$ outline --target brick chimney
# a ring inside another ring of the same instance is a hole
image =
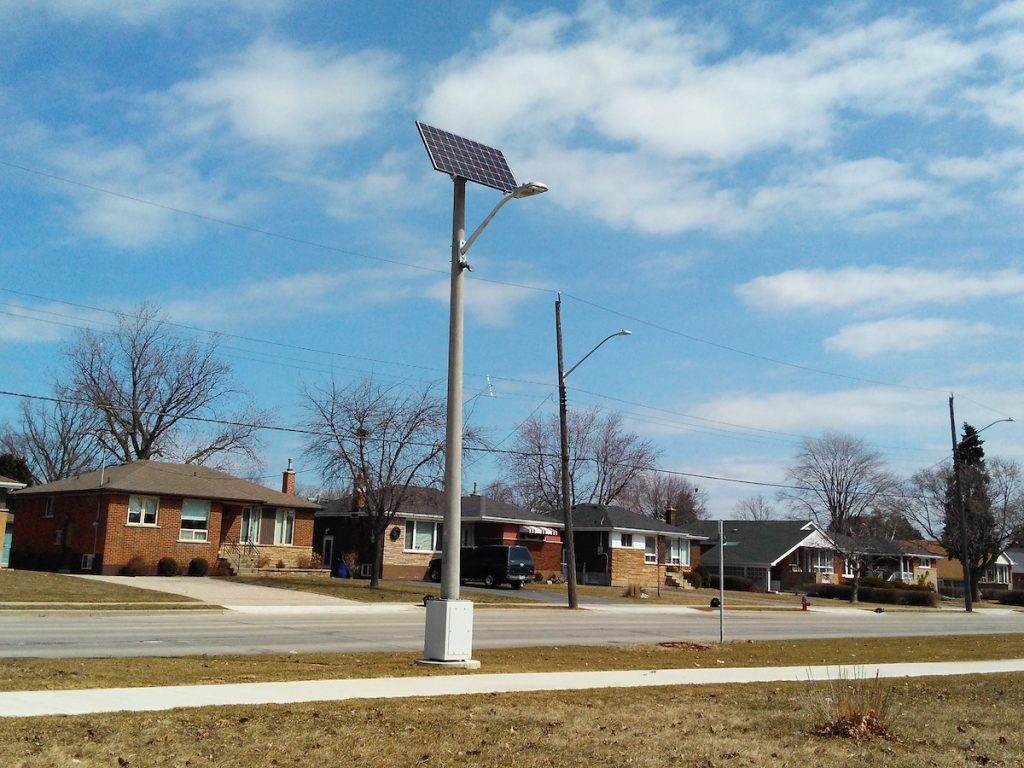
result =
[[[292,468],[292,459],[288,458],[288,465],[282,476],[282,493],[289,495],[294,496],[296,492],[296,485],[295,472]]]
[[[670,504],[666,508],[664,515],[664,519],[666,523],[673,526],[677,525],[677,510],[674,506]]]

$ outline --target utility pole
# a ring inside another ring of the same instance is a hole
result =
[[[951,393],[948,400],[953,454],[953,470],[954,492],[961,531],[961,557],[964,588],[964,612],[973,612],[973,591],[969,561],[969,538],[967,528],[967,517],[961,480],[960,459],[960,454],[956,430],[954,411],[954,398]]]
[[[563,519],[563,540],[566,554],[568,608],[573,609],[578,607],[572,507],[569,461],[567,413],[567,404],[560,308],[561,304],[560,294],[556,296],[555,309],[557,360],[557,368],[559,393],[560,444],[561,478],[561,496]]]

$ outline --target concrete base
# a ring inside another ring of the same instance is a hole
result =
[[[459,669],[474,670],[481,668],[481,662],[477,660],[453,661],[443,661],[427,659],[419,659],[414,662],[418,665],[442,667]]]

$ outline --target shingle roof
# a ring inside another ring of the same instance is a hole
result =
[[[925,547],[909,542],[878,537],[852,537],[836,534],[832,536],[840,550],[869,556],[886,556],[890,557],[907,556],[929,556],[933,554]]]
[[[704,534],[690,534],[682,527],[672,526],[659,519],[646,516],[619,506],[612,505],[580,504],[573,507],[573,526],[577,529],[608,529],[613,528],[622,530],[658,533],[698,538]]]
[[[725,565],[753,565],[766,566],[777,561],[814,533],[814,527],[805,521],[777,520],[763,521],[740,520],[736,521],[723,521],[726,544]],[[683,530],[702,535],[714,540],[718,539],[718,521],[701,521],[680,526]],[[717,544],[706,552],[702,552],[701,562],[707,566],[718,565],[720,548]]]
[[[525,509],[476,494],[461,497],[462,518],[467,521],[480,520],[506,520],[519,523],[529,523],[552,527],[562,527],[562,521],[550,515]],[[409,495],[402,504],[399,514],[403,516],[424,516],[441,518],[444,514],[444,495],[442,490],[431,488],[415,487],[409,489]],[[343,517],[352,515],[352,496],[348,495],[341,498],[325,502],[322,511],[316,513],[316,517]]]
[[[109,467],[53,482],[12,492],[12,497],[103,491],[197,498],[304,509],[319,509],[320,505],[295,496],[289,495],[208,467],[141,460],[127,464]]]

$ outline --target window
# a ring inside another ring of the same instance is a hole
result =
[[[620,546],[624,548],[631,548],[633,545],[633,537],[631,533],[621,533],[620,536]]]
[[[690,552],[688,540],[682,539],[668,539],[666,542],[666,563],[676,565],[690,565],[690,560],[689,556]]]
[[[179,539],[183,541],[208,541],[210,502],[185,499],[182,504],[181,526]]]
[[[54,496],[50,496],[45,499],[45,505],[43,510],[42,517],[47,518],[52,518],[54,515]]]
[[[240,530],[240,542],[245,543],[258,543],[260,530],[261,509],[258,507],[247,507],[243,509]]]
[[[63,540],[64,530],[59,528],[55,530],[54,539],[54,545],[63,545]]]
[[[645,563],[658,563],[657,550],[657,537],[649,535],[645,537],[645,555],[644,557]]]
[[[816,549],[814,552],[814,571],[817,573],[832,573],[834,570],[834,559],[831,551],[826,549]]]
[[[294,510],[289,510],[279,509],[276,513],[274,536],[274,545],[291,545],[293,542],[294,520]]]
[[[157,523],[158,501],[157,497],[133,496],[129,497],[128,514],[128,525],[142,525],[155,526]]]
[[[426,521],[414,520],[407,520],[404,546],[406,550],[431,552],[440,551],[443,538],[443,524]]]

